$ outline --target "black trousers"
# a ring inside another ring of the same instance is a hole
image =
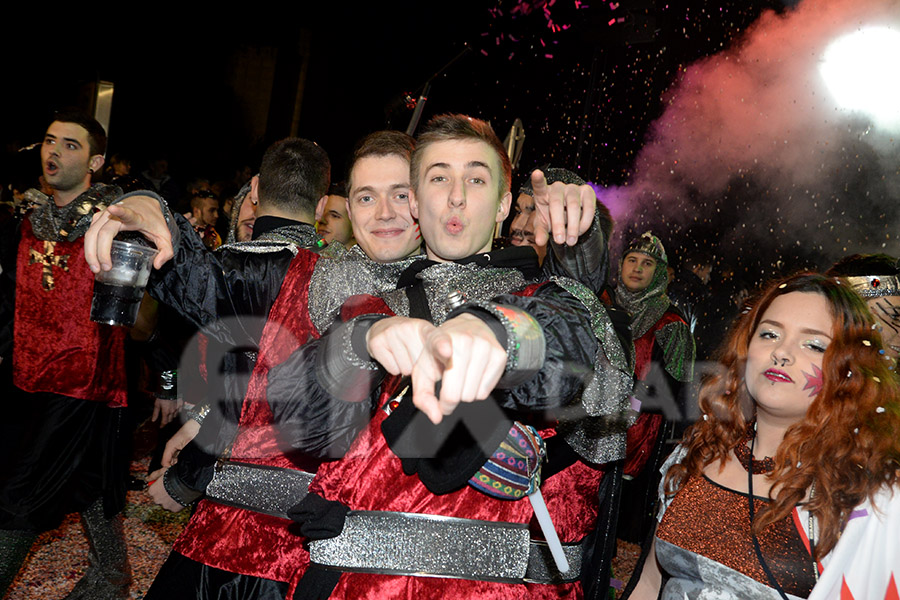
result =
[[[50,393],[27,393],[14,388],[0,427],[0,446],[7,452],[0,470],[0,529],[39,532],[57,528],[65,514],[82,511],[102,497],[105,516],[110,517],[125,507],[125,479],[129,457],[122,445],[125,433],[123,425],[124,409],[107,407],[103,402],[86,401]]]
[[[287,583],[229,572],[199,563],[173,551],[161,568],[144,599],[151,600],[284,600],[289,587]]]

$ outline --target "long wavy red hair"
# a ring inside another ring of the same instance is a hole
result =
[[[897,485],[900,474],[900,400],[897,380],[882,352],[882,339],[864,302],[847,286],[836,279],[806,272],[771,284],[736,323],[718,355],[722,369],[704,381],[698,398],[702,417],[686,432],[683,443],[688,451],[683,461],[669,470],[665,482],[667,494],[674,494],[690,476],[700,476],[705,467],[716,461],[727,461],[732,448],[740,442],[756,409],[743,380],[749,342],[768,307],[776,297],[793,292],[818,293],[825,297],[831,308],[833,320],[832,340],[823,357],[824,386],[809,408],[804,419],[788,428],[774,458],[776,467],[772,473],[772,502],[756,516],[752,527],[757,533],[772,523],[789,515],[794,506],[801,502],[815,481],[815,493],[807,508],[817,517],[820,531],[815,558],[821,558],[833,548],[851,511],[867,498],[872,499],[880,487]]]

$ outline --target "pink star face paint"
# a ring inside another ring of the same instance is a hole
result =
[[[814,374],[805,373],[805,371],[801,371],[806,380],[805,386],[803,387],[803,391],[810,390],[809,397],[815,397],[822,390],[824,383],[823,372],[817,365],[813,364],[811,365]]]

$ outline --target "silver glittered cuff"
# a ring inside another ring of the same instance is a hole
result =
[[[476,307],[488,313],[501,324],[506,333],[506,343],[507,361],[505,373],[496,387],[503,389],[517,387],[532,377],[543,367],[546,355],[546,347],[543,332],[539,323],[525,311],[513,306],[482,301],[470,301],[461,308],[464,313],[467,307]]]
[[[370,327],[377,321],[383,319],[386,315],[361,315],[342,324],[323,339],[323,344],[316,361],[316,373],[319,384],[332,397],[347,401],[358,402],[369,396],[370,390],[360,384],[365,380],[371,380],[373,375],[381,372],[380,364],[372,360],[365,348],[365,335]]]
[[[199,424],[197,425],[202,425],[205,419],[211,410],[209,405],[204,405],[199,407],[193,408],[189,408],[185,411],[188,418],[193,420]]]

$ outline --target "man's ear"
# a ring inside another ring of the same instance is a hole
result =
[[[319,222],[324,214],[325,207],[328,199],[327,194],[319,199],[316,205],[315,214],[315,220]]]
[[[259,175],[254,175],[250,181],[250,189],[245,200],[250,200],[252,204],[257,205],[258,207],[259,201],[258,191],[259,187]]]
[[[104,156],[97,154],[99,155],[93,155],[89,160],[89,167],[92,173],[99,173],[105,162]]]
[[[419,217],[418,210],[418,206],[414,191],[410,188],[409,195],[409,203],[410,213],[413,218],[418,221]]]
[[[499,223],[504,221],[509,214],[511,206],[512,198],[511,192],[506,192],[501,199],[499,204],[497,217],[495,221]]]
[[[348,198],[346,199],[345,200],[345,209],[347,213],[348,217],[348,219],[351,223],[352,226],[353,220],[352,213],[350,209],[350,205],[349,198]]]

